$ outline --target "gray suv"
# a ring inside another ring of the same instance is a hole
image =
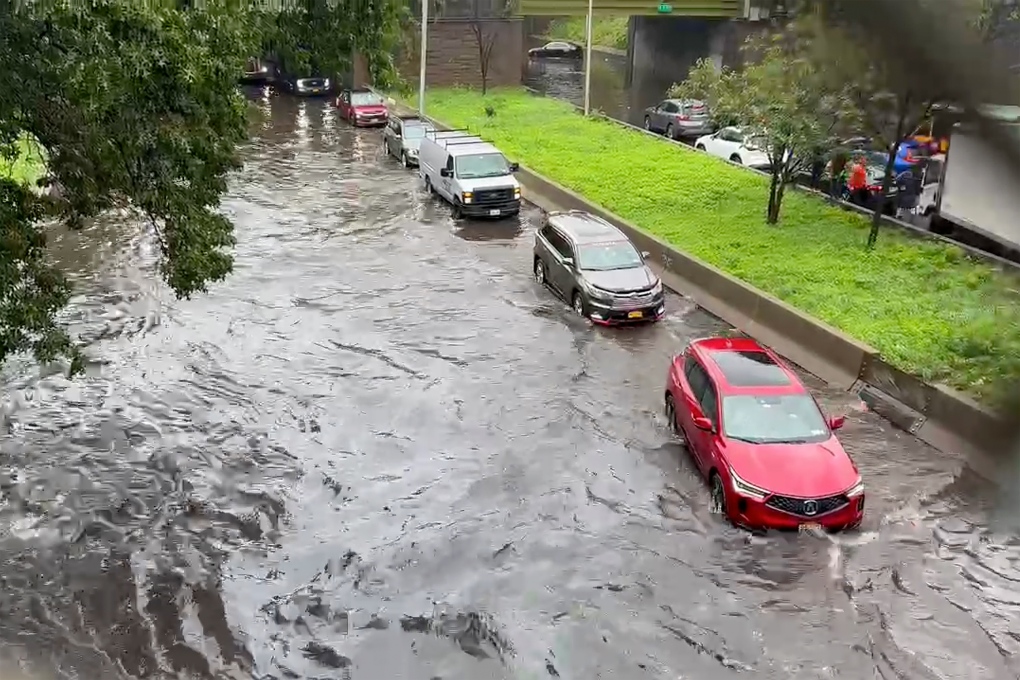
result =
[[[689,100],[669,99],[662,102],[645,110],[644,126],[646,130],[661,133],[673,140],[700,136],[713,133],[714,127],[706,103],[696,100]]]
[[[644,262],[647,253],[640,253],[619,229],[601,218],[582,211],[550,212],[535,236],[533,270],[536,281],[551,288],[569,302],[578,314],[600,324],[609,325],[659,319],[664,313],[664,295],[661,281]]]
[[[420,145],[427,131],[435,130],[434,126],[429,121],[413,116],[402,116],[391,113],[383,134],[383,142],[386,153],[399,159],[405,167],[417,166]]]

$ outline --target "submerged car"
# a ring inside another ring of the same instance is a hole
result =
[[[291,75],[286,75],[279,79],[282,89],[289,93],[301,96],[323,96],[329,94],[332,88],[332,81],[328,78],[315,76],[305,77],[298,77]]]
[[[344,89],[335,101],[335,105],[341,117],[356,127],[379,127],[387,124],[389,113],[386,103],[382,96],[375,92],[367,89]]]
[[[532,59],[582,59],[584,52],[581,46],[570,42],[562,41],[552,41],[540,47],[533,48],[528,50],[528,56]]]
[[[533,272],[537,282],[551,288],[569,302],[577,314],[598,324],[608,325],[658,320],[665,313],[663,284],[643,260],[648,254],[639,252],[622,231],[602,218],[582,211],[550,212],[535,237],[533,264]]]
[[[665,411],[673,432],[684,439],[693,462],[710,484],[713,507],[734,524],[754,529],[795,529],[812,527],[834,530],[857,527],[862,522],[865,501],[864,484],[857,467],[834,434],[845,423],[842,416],[826,418],[811,394],[795,374],[775,353],[749,338],[711,338],[692,341],[671,363],[665,387]]]
[[[383,142],[386,153],[399,159],[405,167],[417,166],[421,143],[425,136],[427,131],[434,131],[435,127],[428,121],[415,116],[407,116],[391,115],[383,135]]]

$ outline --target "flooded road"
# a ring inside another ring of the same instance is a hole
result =
[[[74,273],[80,289],[68,319],[91,343],[91,373],[73,383],[14,364],[6,369],[0,479],[4,502],[0,516],[0,635],[5,660],[30,664],[34,677],[344,678],[348,679],[675,678],[1016,678],[1020,672],[1020,540],[996,524],[990,490],[959,465],[865,411],[846,393],[818,388],[827,411],[850,414],[842,437],[868,484],[870,510],[863,531],[834,539],[805,535],[751,537],[711,516],[707,491],[660,416],[664,370],[686,340],[726,328],[678,295],[668,299],[668,317],[657,326],[604,331],[583,322],[530,279],[531,243],[540,212],[528,207],[517,221],[454,225],[446,208],[428,199],[415,175],[382,155],[379,131],[349,129],[320,101],[264,100],[267,117],[223,206],[237,222],[237,267],[232,277],[191,301],[176,301],[154,280],[152,243],[138,225],[114,221],[59,239],[54,254]]]

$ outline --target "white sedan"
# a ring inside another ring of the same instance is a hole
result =
[[[746,138],[740,129],[736,127],[727,127],[719,130],[714,134],[702,136],[695,141],[695,147],[710,154],[751,168],[766,169],[771,165],[767,153],[755,144],[755,140]]]

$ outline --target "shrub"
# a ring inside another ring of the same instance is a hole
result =
[[[16,143],[16,155],[12,160],[0,155],[0,177],[11,179],[20,183],[34,184],[45,173],[46,161],[40,146],[36,142],[34,138],[23,136]]]
[[[583,118],[568,103],[532,96],[519,89],[496,90],[484,97],[468,89],[430,91],[427,112],[445,123],[477,132],[496,143],[507,155],[700,258],[875,347],[891,364],[933,382],[942,382],[993,403],[1020,378],[1020,279],[970,257],[956,246],[913,238],[890,229],[872,252],[864,249],[868,225],[865,217],[842,210],[806,193],[795,192],[787,197],[781,225],[766,226],[764,218],[768,187],[767,177],[605,120]],[[496,111],[491,118],[484,113],[487,104]]]

